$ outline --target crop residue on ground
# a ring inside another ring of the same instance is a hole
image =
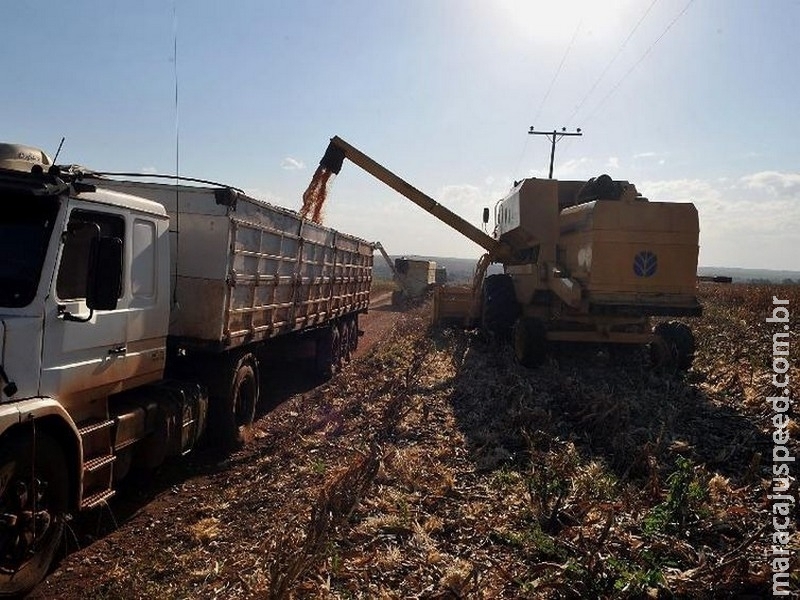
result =
[[[69,555],[34,597],[131,598],[215,597],[224,598],[516,598],[763,597],[771,592],[768,561],[771,471],[770,413],[763,400],[770,389],[771,347],[763,319],[775,288],[749,286],[703,287],[704,316],[692,322],[698,340],[695,367],[685,376],[662,376],[648,369],[645,354],[619,357],[591,348],[558,348],[542,368],[528,371],[512,363],[510,349],[487,342],[476,332],[430,328],[426,306],[407,312],[390,336],[327,384],[288,401],[258,422],[254,444],[226,459],[200,458],[201,478],[188,470],[160,475],[163,490],[120,529]],[[800,306],[800,287],[779,290]],[[793,454],[799,453],[797,423],[790,424]],[[791,348],[799,348],[797,316],[793,316]],[[800,373],[795,359],[790,376],[796,382]]]

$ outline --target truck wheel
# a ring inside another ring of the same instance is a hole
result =
[[[216,441],[228,448],[242,445],[246,438],[246,431],[253,423],[259,398],[259,387],[256,362],[253,356],[245,353],[236,363],[231,373],[231,382],[227,395],[222,398],[216,398],[212,400],[212,406],[216,409],[209,425],[209,431],[216,431]]]
[[[516,298],[513,281],[508,274],[497,274],[486,277],[483,287],[482,317],[483,329],[493,336],[499,339],[506,339],[510,337],[512,327],[517,319],[520,311]]]
[[[318,376],[324,380],[330,379],[340,367],[341,359],[341,338],[337,326],[332,324],[320,331],[317,341],[315,364],[315,369]]]
[[[359,339],[358,317],[357,313],[353,318],[351,322],[351,351],[354,352],[358,349]]]
[[[657,337],[655,341],[651,343],[651,355],[654,366],[659,369],[669,372],[673,372],[677,370],[686,371],[691,367],[694,358],[695,344],[694,337],[689,327],[683,323],[676,321],[660,323],[654,327],[653,332]]]
[[[546,357],[546,330],[544,325],[539,319],[528,317],[520,317],[516,322],[513,328],[513,340],[515,356],[520,365],[531,368],[541,365],[544,361]]]
[[[340,328],[338,325],[333,325],[332,330],[331,351],[333,372],[335,373],[340,371],[342,367],[345,346]]]
[[[68,503],[69,488],[67,466],[62,449],[56,442],[46,435],[38,434],[34,440],[32,436],[15,436],[3,442],[3,449],[0,453],[0,596],[14,596],[30,590],[47,574],[62,539]]]
[[[351,319],[348,319],[341,324],[342,354],[343,361],[349,363],[352,357],[352,349],[353,324]]]

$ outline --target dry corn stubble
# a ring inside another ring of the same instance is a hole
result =
[[[765,523],[769,523],[770,414],[757,398],[767,392],[771,349],[762,301],[787,294],[793,307],[800,305],[798,288],[703,287],[705,315],[693,322],[698,348],[695,368],[682,378],[652,374],[641,356],[620,365],[603,353],[570,348],[559,349],[541,369],[528,371],[513,364],[508,348],[486,344],[475,332],[427,329],[422,307],[373,353],[355,362],[331,382],[260,421],[257,442],[203,478],[180,483],[175,502],[66,559],[60,570],[93,563],[96,598],[195,597],[262,598],[279,591],[289,597],[334,598],[468,597],[472,598],[657,597],[760,597],[769,591]],[[791,347],[799,348],[797,316],[793,317]],[[800,375],[795,359],[789,372],[795,382]]]

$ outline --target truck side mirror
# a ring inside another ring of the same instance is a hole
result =
[[[122,240],[115,237],[98,237],[91,240],[91,245],[86,297],[87,307],[92,310],[115,310],[121,290],[122,276]]]
[[[490,212],[488,207],[484,207],[483,210],[482,220],[484,224],[487,224],[489,221]]]

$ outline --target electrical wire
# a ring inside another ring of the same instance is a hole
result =
[[[581,19],[576,26],[571,39],[564,53],[553,77],[543,97],[535,114],[533,121],[535,123],[538,119],[547,100],[562,70],[567,58],[573,47],[582,23]],[[514,169],[512,173],[517,173],[529,143],[529,138],[526,134],[526,140]]]
[[[595,116],[597,115],[604,104],[620,87],[625,80],[645,59],[653,49],[677,22],[688,10],[695,0],[689,0],[679,14],[675,17],[670,22],[664,30],[650,45],[640,57],[616,83],[594,108],[586,118],[582,119],[582,126],[584,130],[586,125]],[[563,150],[568,150],[573,140],[569,140]]]
[[[606,65],[598,77],[571,114],[564,124],[570,124],[573,119],[604,78],[613,64],[614,64],[628,43],[652,9],[658,0],[652,0],[652,2],[636,23],[611,59]]]
[[[557,79],[561,72],[564,64],[573,46],[582,23],[580,20],[574,31],[571,39],[569,43],[554,75],[540,104],[534,117],[533,122],[536,123]]]
[[[631,73],[643,62],[653,49],[665,36],[680,18],[685,14],[695,0],[689,0],[680,13],[675,17],[672,20],[663,31],[641,56],[616,83],[594,108],[592,112],[583,121],[588,122],[598,113],[600,109],[605,103],[619,88]]]

